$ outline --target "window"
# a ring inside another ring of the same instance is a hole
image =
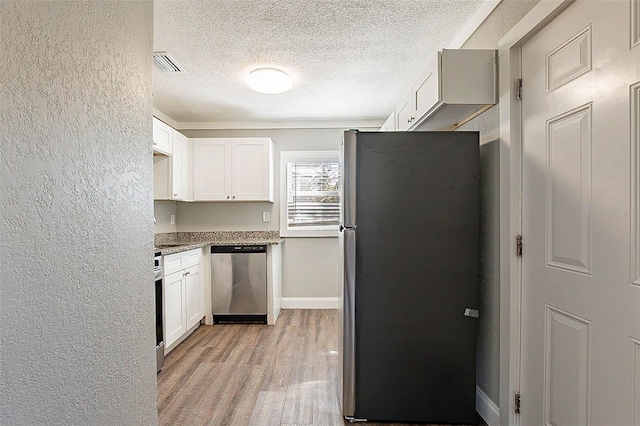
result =
[[[337,236],[337,231],[340,219],[340,197],[339,192],[341,172],[338,160],[339,151],[283,151],[281,155],[280,163],[281,189],[281,235],[287,237],[312,237]]]

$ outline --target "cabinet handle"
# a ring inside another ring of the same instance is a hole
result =
[[[234,196],[236,195],[232,196],[233,199],[237,198]]]
[[[157,143],[154,139],[153,144],[153,145],[157,145]]]
[[[174,193],[173,196],[176,197],[177,197],[177,193]]]
[[[230,196],[226,196],[227,199],[230,199]]]
[[[190,275],[190,271],[187,271],[187,273],[186,271],[184,275],[187,276],[185,275]]]
[[[411,121],[412,123],[415,119],[415,117],[411,117]]]
[[[407,121],[407,123],[410,123],[411,122],[411,118],[408,118]]]

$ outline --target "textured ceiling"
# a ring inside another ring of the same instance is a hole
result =
[[[436,51],[448,46],[485,0],[201,0],[156,0],[154,20],[154,51],[167,51],[186,70],[186,74],[163,74],[154,68],[154,107],[178,122],[278,121],[287,120],[383,119],[389,115]],[[277,95],[266,95],[253,92],[244,83],[245,76],[253,69],[265,66],[274,66],[283,69],[294,78],[292,91]]]

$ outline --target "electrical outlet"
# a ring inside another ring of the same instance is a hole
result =
[[[269,222],[271,220],[271,216],[269,211],[266,211],[262,213],[262,218],[263,222]]]
[[[175,224],[175,215],[171,214],[173,215],[170,215],[170,224],[173,224],[171,225]]]

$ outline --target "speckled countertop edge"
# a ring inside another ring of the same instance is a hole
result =
[[[154,242],[156,247],[169,244],[179,244],[174,247],[156,248],[155,251],[165,255],[172,254],[213,245],[219,246],[228,245],[273,245],[282,243],[284,241],[280,236],[279,231],[215,231],[213,232],[189,232],[159,233],[154,235]]]

